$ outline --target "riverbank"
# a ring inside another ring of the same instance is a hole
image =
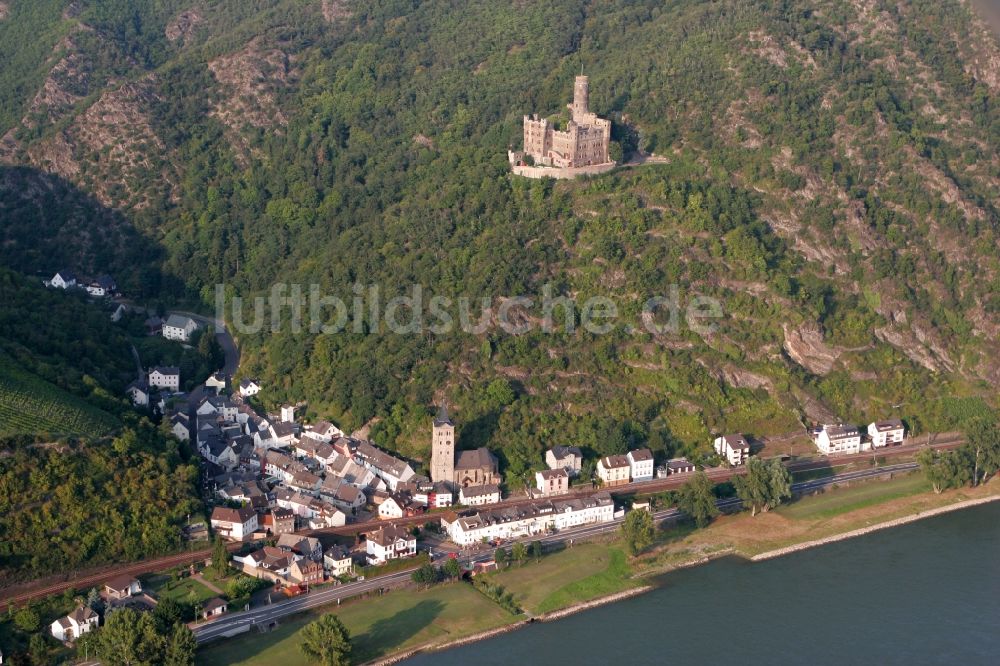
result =
[[[752,556],[750,561],[761,561],[784,556],[796,552],[832,543],[854,538],[882,530],[900,526],[935,516],[1000,500],[1000,494],[987,497],[967,500],[934,509],[923,511],[913,515],[883,522],[875,525],[828,537],[769,551]]]
[[[895,479],[830,490],[818,496],[803,498],[777,510],[751,518],[748,513],[721,517],[705,530],[676,525],[658,533],[657,543],[640,558],[626,559],[615,538],[606,537],[547,555],[539,561],[512,567],[491,575],[512,594],[529,617],[509,615],[466,584],[452,583],[425,590],[408,589],[390,592],[382,598],[353,601],[292,618],[271,634],[250,634],[201,649],[197,663],[227,666],[260,666],[277,662],[287,666],[307,665],[296,640],[298,630],[323,612],[335,612],[354,635],[358,661],[371,664],[391,664],[419,654],[434,653],[498,636],[530,624],[530,618],[547,623],[651,591],[653,578],[668,572],[700,565],[731,554],[750,560],[766,555],[768,559],[799,550],[850,538],[948,512],[1000,499],[1000,483],[995,480],[983,487],[933,494],[919,475],[909,474]]]

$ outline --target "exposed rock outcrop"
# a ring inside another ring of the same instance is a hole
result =
[[[258,128],[270,128],[287,124],[287,118],[277,104],[276,93],[289,82],[293,75],[287,54],[280,50],[263,46],[260,39],[255,39],[240,51],[215,58],[208,63],[209,69],[226,92],[216,104],[212,113],[231,129],[240,130],[247,126]]]
[[[801,326],[793,330],[788,324],[784,324],[783,329],[785,341],[783,346],[790,358],[813,374],[824,375],[830,372],[840,355],[840,351],[826,344],[823,340],[823,335],[818,326],[814,324]]]
[[[165,36],[172,43],[179,43],[184,46],[189,42],[198,26],[203,22],[202,15],[195,9],[190,9],[181,12],[171,21],[167,25],[165,29]]]

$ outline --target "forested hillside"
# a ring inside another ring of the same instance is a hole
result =
[[[0,437],[19,435],[46,437],[107,435],[120,426],[116,415],[128,405],[122,390],[136,374],[127,336],[109,320],[109,312],[88,301],[85,294],[45,289],[41,284],[6,269],[0,269],[0,427]]]
[[[244,297],[266,292],[275,281],[313,284],[349,300],[354,284],[379,284],[385,299],[421,283],[426,295],[488,297],[539,294],[547,282],[560,294],[610,296],[633,316],[643,301],[676,285],[683,300],[701,294],[720,299],[726,316],[712,334],[582,333],[398,335],[375,329],[329,336],[286,330],[241,336],[246,374],[262,377],[267,402],[308,399],[310,415],[332,418],[349,430],[371,421],[378,442],[418,457],[427,453],[430,405],[450,401],[465,445],[487,444],[499,452],[512,479],[541,462],[540,450],[553,443],[576,443],[605,454],[638,442],[695,456],[713,431],[740,430],[756,436],[789,432],[806,420],[901,415],[916,429],[950,429],[994,399],[1000,372],[1000,268],[997,231],[1000,191],[1000,51],[995,37],[961,0],[604,0],[371,0],[210,0],[13,2],[0,25],[0,160],[27,167],[3,178],[0,260],[25,272],[54,270],[45,244],[60,249],[60,263],[121,266],[138,294],[211,301],[217,282]],[[511,178],[505,150],[519,145],[522,114],[560,112],[581,69],[590,76],[592,110],[614,120],[615,153],[656,155],[665,162],[627,168],[592,180],[552,183]],[[79,191],[79,216],[35,204],[55,186]]]

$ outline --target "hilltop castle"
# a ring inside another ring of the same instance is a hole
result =
[[[455,427],[448,415],[447,408],[442,406],[432,425],[432,444],[431,477],[433,482],[444,482],[454,486],[467,487],[500,483],[500,476],[498,472],[498,462],[495,456],[485,447],[473,450],[462,451],[455,455]]]
[[[532,177],[542,177],[546,176],[560,178],[572,177],[581,173],[599,173],[610,169],[615,166],[609,155],[611,124],[609,120],[600,118],[589,110],[589,86],[588,77],[582,75],[575,78],[573,102],[567,106],[572,114],[565,131],[556,129],[548,119],[539,119],[537,115],[523,117],[523,153],[510,152],[509,157],[515,173]],[[524,156],[530,156],[535,166],[523,164]]]

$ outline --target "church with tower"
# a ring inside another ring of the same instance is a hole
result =
[[[444,482],[454,487],[468,487],[500,483],[497,458],[485,447],[472,450],[461,451],[456,454],[455,445],[456,441],[454,424],[450,418],[446,407],[442,405],[432,424],[432,441],[431,478],[433,482]]]

